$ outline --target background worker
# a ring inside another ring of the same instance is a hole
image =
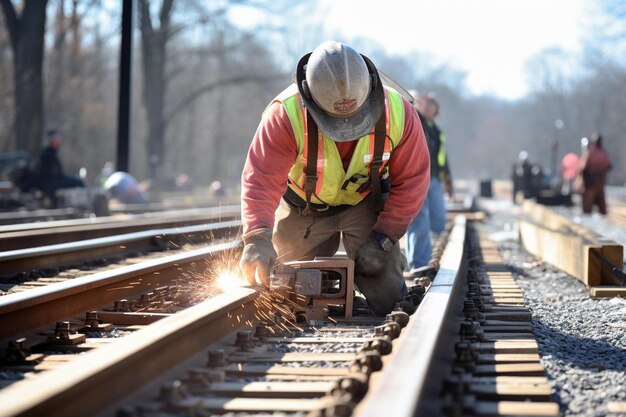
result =
[[[519,152],[517,161],[513,164],[512,173],[513,190],[512,191],[512,200],[514,204],[517,204],[517,199],[518,193],[523,192],[523,198],[530,198],[531,194],[531,188],[532,166],[528,159],[528,152],[524,150]]]
[[[446,149],[446,138],[434,121],[439,111],[439,105],[434,95],[417,95],[416,108],[426,136],[430,158],[430,185],[426,199],[419,213],[411,223],[408,228],[406,239],[406,248],[409,272],[410,276],[415,276],[429,273],[422,268],[428,265],[432,252],[431,232],[436,235],[440,234],[444,229],[446,221],[446,207],[444,191],[448,194],[449,198],[453,198],[452,180],[449,167]]]
[[[60,132],[55,130],[51,130],[46,133],[46,145],[42,151],[36,169],[36,188],[39,188],[49,199],[54,209],[57,205],[56,191],[60,189],[84,187],[83,181],[78,178],[65,175],[58,153],[63,141],[63,138]]]
[[[580,160],[579,156],[573,152],[569,152],[562,158],[561,165],[561,182],[562,180],[561,191],[562,193],[567,195],[572,193],[574,188],[574,182],[579,172],[579,168]]]
[[[311,260],[317,256],[335,255],[342,239],[347,255],[355,261],[355,284],[365,296],[373,312],[378,315],[388,314],[407,292],[403,272],[405,261],[397,243],[423,203],[429,184],[429,163],[427,147],[420,122],[410,103],[395,91],[383,86],[375,66],[370,60],[345,44],[328,40],[300,59],[296,69],[296,82],[278,95],[266,109],[249,150],[242,176],[242,210],[244,250],[240,262],[241,271],[252,284],[257,278],[267,286],[269,270],[277,261]],[[389,194],[383,207],[383,194],[386,190]]]
[[[591,213],[594,205],[598,206],[599,212],[604,215],[607,214],[607,208],[604,190],[608,171],[612,169],[612,164],[609,156],[603,147],[602,136],[595,132],[587,149],[582,155],[580,163],[580,170],[582,177],[583,186],[582,205],[583,213],[587,214]]]

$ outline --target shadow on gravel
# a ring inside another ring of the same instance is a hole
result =
[[[552,356],[553,360],[560,361],[559,365],[594,372],[598,372],[606,370],[612,370],[622,372],[626,369],[626,349],[614,346],[605,340],[598,340],[560,332],[539,320],[533,319],[533,331],[539,343],[540,356]],[[619,339],[620,330],[616,329],[606,332]]]

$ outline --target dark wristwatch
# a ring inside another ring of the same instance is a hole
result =
[[[374,231],[373,231],[371,235],[380,245],[384,251],[389,252],[394,245],[394,242],[385,235],[381,233]]]

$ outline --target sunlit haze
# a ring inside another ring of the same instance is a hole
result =
[[[545,48],[558,47],[571,52],[579,51],[581,33],[587,21],[585,14],[590,2],[586,0],[483,0],[462,1],[458,0],[418,1],[388,0],[383,3],[370,0],[320,0],[316,3],[325,16],[312,18],[320,21],[328,38],[346,42],[356,39],[362,44],[369,39],[383,46],[389,54],[410,55],[411,51],[430,54],[439,62],[447,63],[467,72],[467,85],[472,93],[497,95],[502,98],[513,99],[523,96],[528,90],[524,68],[525,61],[535,53]],[[253,24],[254,20],[248,11],[234,14],[237,25]]]

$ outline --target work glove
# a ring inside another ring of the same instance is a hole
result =
[[[358,250],[356,259],[355,260],[355,275],[367,277],[376,277],[382,274],[389,259],[389,253],[383,249],[380,243],[371,236],[362,247]]]
[[[260,228],[249,232],[242,237],[245,245],[239,264],[239,266],[244,276],[248,281],[252,285],[256,284],[256,276],[258,276],[261,283],[266,286],[269,286],[269,276],[270,270],[276,262],[277,255],[272,243],[272,230],[268,228]]]
[[[383,244],[389,251],[393,245],[384,235],[377,234],[378,239],[373,236],[369,238],[363,246],[358,250],[355,262],[355,283],[359,290],[364,294],[373,313],[378,316],[383,316],[392,310],[396,302],[402,299],[401,288],[398,288],[398,283],[391,280],[386,275],[394,270],[391,264],[394,258],[391,253],[383,249]]]

